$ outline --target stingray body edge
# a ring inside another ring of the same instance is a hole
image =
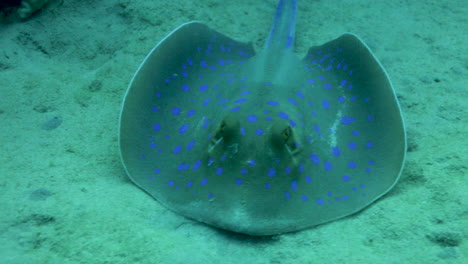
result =
[[[170,209],[187,217],[224,229],[252,235],[271,235],[299,230],[347,216],[364,208],[389,191],[396,183],[402,170],[406,147],[406,136],[400,109],[395,93],[386,72],[366,45],[357,36],[346,34],[321,46],[312,47],[304,59],[300,60],[292,51],[295,14],[296,1],[280,1],[274,24],[264,50],[256,55],[251,44],[238,42],[198,22],[191,22],[180,26],[153,48],[135,74],[126,93],[120,117],[119,139],[121,159],[127,173],[134,183]]]

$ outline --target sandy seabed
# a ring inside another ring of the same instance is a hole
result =
[[[204,21],[215,29],[239,41],[253,41],[258,51],[267,36],[276,5],[275,0],[132,1],[128,0],[62,1],[54,0],[28,20],[0,24],[0,263],[171,263],[275,264],[398,263],[468,263],[467,226],[467,154],[468,148],[467,95],[468,43],[467,26],[468,2],[455,0],[439,1],[354,1],[350,0],[316,1],[303,0],[299,3],[297,26],[297,52],[304,55],[308,47],[324,43],[346,32],[356,33],[371,47],[392,78],[405,118],[409,143],[406,165],[399,183],[389,194],[358,214],[304,231],[270,237],[251,237],[223,231],[189,220],[170,211],[139,189],[128,179],[120,162],[117,138],[119,113],[123,96],[133,74],[151,48],[180,24],[194,20]]]

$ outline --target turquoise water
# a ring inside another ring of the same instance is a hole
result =
[[[390,75],[403,109],[409,140],[407,163],[400,182],[389,194],[358,214],[304,231],[270,237],[251,237],[219,230],[182,217],[166,209],[131,183],[120,164],[117,142],[118,118],[123,95],[133,74],[151,48],[180,24],[193,20],[203,21],[223,33],[241,41],[253,41],[258,51],[264,45],[277,1],[139,1],[117,0],[63,2],[52,0],[46,6],[25,20],[15,17],[14,9],[3,12],[0,27],[0,263],[279,263],[463,263],[467,262],[466,167],[466,104],[467,38],[465,33],[468,4],[458,1],[310,1],[304,0],[299,3],[296,51],[304,55],[310,46],[324,43],[346,32],[356,33],[371,47]]]

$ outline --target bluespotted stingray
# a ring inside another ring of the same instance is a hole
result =
[[[253,235],[270,235],[299,230],[344,217],[361,210],[389,191],[397,182],[405,159],[406,143],[405,130],[399,105],[389,78],[384,69],[366,45],[354,34],[345,34],[323,45],[312,47],[301,61],[293,51],[297,0],[279,0],[273,24],[263,50],[256,55],[252,44],[236,41],[198,22],[186,23],[177,28],[152,49],[134,75],[124,99],[120,120],[119,144],[122,161],[129,176],[134,183],[168,208],[187,217],[227,230]]]

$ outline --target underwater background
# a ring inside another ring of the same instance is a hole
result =
[[[128,0],[78,1],[51,0],[30,16],[24,18],[16,14],[18,1],[0,5],[0,161],[0,263],[208,263],[308,264],[321,263],[468,263],[467,150],[468,124],[467,120],[468,20],[468,2],[451,0],[439,1],[369,1],[347,0],[319,1],[305,0],[299,1],[296,29],[296,52],[303,58],[309,47],[327,42],[346,32],[352,32],[361,37],[383,64],[393,82],[404,115],[408,137],[407,161],[399,183],[384,197],[357,214],[303,231],[267,237],[252,237],[220,230],[173,213],[141,190],[129,180],[121,164],[118,152],[118,119],[123,97],[132,76],[149,51],[179,24],[194,20],[205,22],[211,27],[239,41],[253,41],[256,50],[260,50],[267,36],[277,4],[277,0],[212,0],[132,1]]]

